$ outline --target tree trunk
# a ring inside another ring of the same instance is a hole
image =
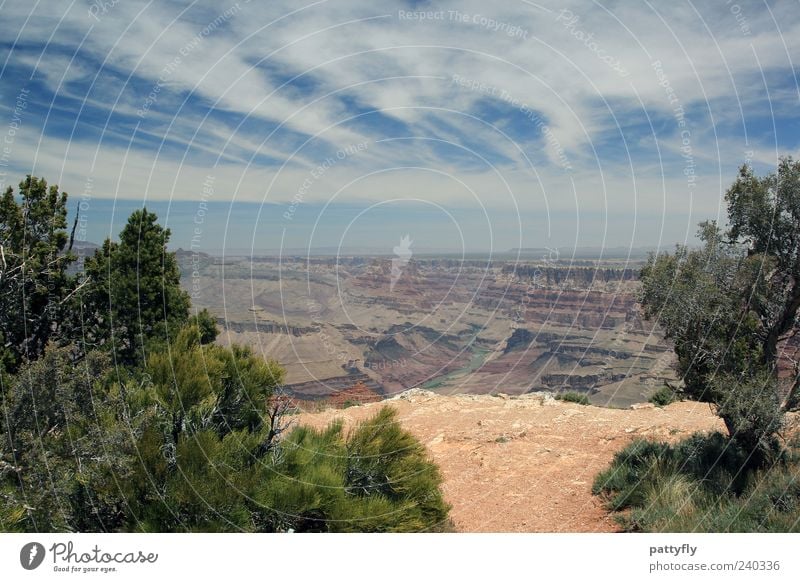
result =
[[[787,300],[780,317],[770,328],[763,344],[763,363],[777,379],[778,371],[778,345],[784,335],[792,329],[795,323],[797,313],[800,308],[800,285],[796,279],[789,297]]]

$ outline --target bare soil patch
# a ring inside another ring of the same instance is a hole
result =
[[[401,423],[424,443],[443,473],[445,496],[453,508],[451,514],[457,530],[463,532],[614,532],[618,528],[598,498],[591,495],[591,485],[596,474],[607,467],[616,452],[637,437],[674,441],[699,431],[723,430],[723,425],[706,404],[682,402],[663,408],[620,410],[560,402],[539,394],[517,396],[463,395],[443,396],[420,390],[412,390],[388,401],[300,415],[298,422],[320,427],[339,417],[349,426],[374,414],[380,406],[388,405],[396,408]]]

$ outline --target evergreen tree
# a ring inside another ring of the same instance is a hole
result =
[[[141,464],[129,481],[132,518],[127,527],[149,531],[251,531],[253,519],[246,507],[244,495],[266,476],[259,476],[271,448],[271,434],[267,411],[268,400],[283,378],[283,370],[276,364],[255,356],[249,348],[237,346],[230,348],[201,343],[201,331],[196,325],[183,327],[166,349],[152,350],[139,380],[129,380],[125,388],[131,417],[144,418],[141,435],[137,443]]]
[[[25,360],[32,360],[41,356],[49,340],[65,333],[63,322],[64,302],[74,288],[75,280],[67,274],[67,268],[76,258],[67,247],[66,192],[60,192],[57,185],[48,187],[46,180],[29,175],[19,185],[19,202],[10,186],[0,198],[0,340],[0,372],[4,369],[13,371]]]
[[[135,450],[129,434],[120,421],[120,395],[109,390],[105,378],[109,368],[108,356],[96,352],[89,354],[76,365],[71,348],[50,348],[39,360],[27,364],[7,383],[1,378],[3,412],[0,416],[0,531],[116,531],[125,521],[125,499],[119,484],[129,477],[135,458]]]
[[[144,361],[146,344],[153,339],[165,340],[171,331],[187,321],[190,300],[187,293],[180,288],[180,273],[175,254],[166,250],[171,231],[157,224],[157,216],[144,208],[132,213],[121,233],[118,244],[107,239],[85,265],[86,290],[80,294],[79,312],[81,320],[83,340],[87,349],[96,346],[104,346],[113,350],[118,362],[129,363]]]
[[[700,237],[704,244],[699,250],[679,245],[674,254],[664,253],[652,256],[641,274],[643,285],[641,298],[646,316],[657,319],[674,343],[680,371],[688,396],[715,404],[731,436],[752,454],[755,463],[766,462],[778,447],[776,436],[782,425],[783,411],[796,406],[800,397],[800,377],[795,373],[784,386],[778,376],[779,344],[796,331],[800,306],[800,163],[786,157],[779,162],[777,172],[758,178],[749,167],[743,165],[737,179],[726,193],[729,228],[725,231],[713,222],[702,223]]]
[[[216,321],[209,311],[205,308],[189,318],[189,325],[196,325],[200,331],[202,344],[206,344],[213,343],[217,338],[219,331],[217,327]]]

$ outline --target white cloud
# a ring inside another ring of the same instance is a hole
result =
[[[439,19],[422,22],[398,18],[398,2],[316,2],[300,8],[296,2],[145,3],[126,0],[91,19],[85,2],[60,15],[60,5],[45,1],[24,27],[25,51],[10,50],[9,59],[27,67],[38,61],[43,80],[54,89],[66,72],[64,93],[82,100],[75,88],[96,74],[99,62],[130,80],[92,93],[89,104],[133,117],[149,87],[163,81],[163,91],[140,130],[189,151],[185,159],[135,145],[129,153],[117,146],[79,141],[68,145],[51,136],[35,151],[37,139],[20,140],[17,151],[35,155],[41,172],[58,172],[64,182],[83,183],[94,158],[98,195],[192,199],[209,170],[200,159],[222,155],[223,166],[213,170],[220,183],[232,185],[226,196],[260,201],[267,192],[271,200],[289,202],[323,153],[358,143],[371,143],[365,152],[332,169],[308,198],[324,202],[340,185],[358,180],[338,196],[344,202],[422,195],[444,205],[475,205],[458,181],[429,172],[380,172],[398,165],[423,165],[471,184],[484,203],[514,206],[502,193],[505,178],[523,210],[542,210],[537,174],[552,208],[567,210],[575,206],[599,210],[661,212],[664,202],[715,213],[723,190],[748,147],[757,162],[768,163],[778,155],[767,131],[750,130],[748,145],[729,128],[755,117],[790,114],[799,97],[794,78],[775,84],[774,76],[791,69],[798,54],[799,16],[791,5],[743,6],[738,13],[725,3],[694,5],[617,2],[544,3],[543,9],[529,3],[462,1],[458,9],[466,21],[453,17],[449,7],[426,3],[424,10],[442,10]],[[547,122],[550,143],[535,125],[500,119],[496,128],[518,137],[518,145],[470,118],[483,115],[485,105],[505,106],[500,93],[530,107]],[[493,169],[457,160],[454,151],[430,141],[413,140],[377,145],[375,140],[402,135],[463,143],[481,142],[481,155],[507,160]],[[693,153],[703,187],[688,191],[674,106],[678,103],[690,117]],[[644,117],[643,108],[655,121],[659,140],[646,136],[622,143],[619,126]],[[5,4],[2,17],[7,28],[22,27],[29,7],[21,3]],[[343,121],[360,111],[375,110],[407,131],[388,130],[389,121]],[[213,109],[247,117],[241,128],[196,106],[197,99]],[[483,83],[490,89],[471,90],[450,82],[454,74]],[[30,50],[30,40],[45,43],[51,36],[53,45],[42,58]],[[562,147],[574,170],[566,175],[554,143]],[[65,55],[89,32],[72,67]],[[227,10],[233,13],[206,35],[201,31]],[[658,79],[652,62],[659,61],[673,94]],[[277,160],[277,164],[247,165],[253,155]],[[278,169],[305,140],[309,141],[278,175]],[[767,98],[761,75],[771,79]],[[281,85],[299,74],[299,84]]]

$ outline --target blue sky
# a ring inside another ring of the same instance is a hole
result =
[[[796,155],[800,140],[799,87],[795,64],[800,52],[800,11],[796,2],[528,2],[280,2],[138,2],[131,0],[0,2],[0,183],[14,185],[29,172],[61,185],[88,216],[86,238],[97,241],[116,230],[126,211],[148,203],[173,229],[176,246],[200,229],[205,250],[356,246],[388,250],[408,233],[419,248],[478,251],[526,246],[652,246],[692,240],[698,221],[720,216],[724,192],[745,159],[762,172],[770,171],[779,155]],[[199,226],[194,219],[203,202],[208,208]]]

